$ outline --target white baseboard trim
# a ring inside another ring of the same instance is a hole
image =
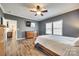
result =
[[[17,38],[17,40],[22,40],[26,38],[24,38]]]

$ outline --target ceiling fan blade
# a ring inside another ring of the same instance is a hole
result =
[[[42,16],[43,16],[43,14],[39,14]],[[37,14],[34,15],[37,16]]]
[[[38,11],[34,8],[30,9],[31,12],[35,12]]]
[[[43,12],[48,12],[48,10],[42,10],[44,11],[40,11]]]
[[[37,14],[34,15],[37,16]]]
[[[43,16],[43,14],[40,15]]]
[[[31,12],[35,12],[37,11],[31,10],[29,11]]]

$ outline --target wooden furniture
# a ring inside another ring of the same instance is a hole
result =
[[[28,39],[32,39],[38,36],[38,33],[36,32],[27,31],[29,32],[25,32],[25,38]]]
[[[12,32],[7,32],[7,38],[12,38]]]
[[[34,34],[33,32],[25,32],[25,37],[26,39],[30,39],[33,38]]]
[[[4,56],[5,54],[5,45],[4,36],[4,32],[5,28],[4,30],[5,26],[1,25],[0,26],[0,56]]]

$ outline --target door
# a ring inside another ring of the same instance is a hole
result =
[[[10,38],[7,38],[6,45],[6,55],[10,55],[8,56],[12,55],[16,55],[16,51],[17,45],[16,47],[17,43],[16,45],[17,35],[17,22],[18,21],[14,20],[5,19],[5,24],[7,28],[6,29],[7,34],[8,32],[12,32],[12,38],[8,39]],[[13,33],[14,33],[14,34],[13,35]],[[10,35],[11,35],[11,34],[10,33]]]
[[[5,24],[7,28],[6,29],[7,34],[8,32],[12,32],[13,26],[16,28],[16,40],[17,38],[17,21],[15,20],[5,19],[4,25]]]

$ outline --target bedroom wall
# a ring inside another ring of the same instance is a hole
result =
[[[3,13],[0,7],[0,18],[3,17]],[[1,23],[1,18],[0,21]]]
[[[79,37],[79,10],[74,10],[76,11],[73,11],[60,15],[53,17],[47,19],[39,22],[39,28],[41,28],[39,31],[40,36],[41,35],[45,35],[45,25],[46,23],[55,21],[60,20],[62,19],[63,21],[63,36],[77,37]],[[74,22],[75,22],[75,23],[74,24]],[[76,22],[77,22],[77,23],[76,24]]]
[[[33,31],[37,30],[38,32],[38,22],[36,21],[31,20],[24,18],[12,15],[8,14],[4,14],[4,17],[7,19],[13,20],[17,20],[17,37],[20,38],[25,38],[25,31]],[[36,28],[26,27],[26,21],[28,21],[28,20],[32,22],[35,22],[36,24]]]
[[[2,10],[1,9],[0,7],[0,16],[4,15],[3,14]]]

